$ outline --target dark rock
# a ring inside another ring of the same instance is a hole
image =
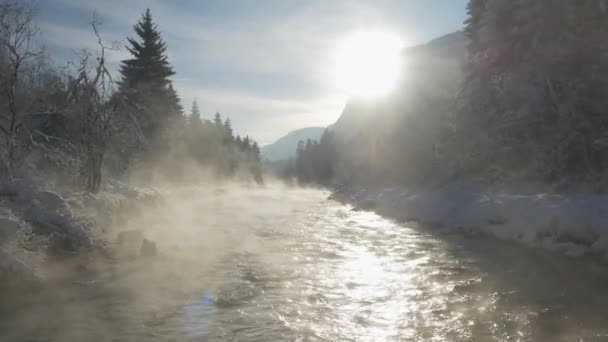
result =
[[[36,194],[35,199],[39,201],[39,206],[45,209],[53,211],[65,211],[69,210],[65,199],[60,195],[54,192],[48,191],[44,191]]]
[[[65,243],[64,246],[69,249],[77,249],[81,247],[91,247],[93,244],[93,238],[84,225],[77,221],[70,215],[63,214],[38,207],[29,207],[24,213],[24,219],[32,225],[32,232],[39,235],[48,236],[52,235],[59,238]]]

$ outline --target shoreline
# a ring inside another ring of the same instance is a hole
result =
[[[534,194],[520,194],[497,190],[482,191],[454,184],[422,190],[409,190],[401,187],[381,188],[376,189],[359,186],[344,187],[333,190],[330,199],[351,204],[358,210],[370,210],[387,217],[402,221],[414,222],[438,231],[455,232],[466,234],[482,234],[506,241],[516,242],[535,248],[540,248],[574,257],[591,256],[602,261],[608,261],[608,194],[587,193],[557,194],[538,193]]]

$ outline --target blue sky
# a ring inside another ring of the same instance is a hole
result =
[[[271,142],[291,130],[309,126],[324,126],[333,123],[340,114],[347,98],[334,87],[331,75],[332,61],[331,57],[336,44],[353,32],[366,29],[379,29],[398,34],[407,45],[416,45],[460,29],[465,18],[465,0],[38,0],[38,19],[44,40],[55,60],[60,64],[84,48],[95,49],[95,41],[89,26],[94,10],[102,23],[103,39],[123,47],[127,36],[135,36],[132,27],[148,6],[169,47],[169,57],[177,72],[174,82],[185,107],[189,108],[192,100],[196,98],[205,117],[209,118],[217,110],[230,117],[237,132],[251,135],[263,144]],[[127,55],[124,48],[110,57],[115,68]]]

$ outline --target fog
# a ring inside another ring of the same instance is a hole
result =
[[[111,225],[95,232],[100,247],[73,256],[45,258],[23,250],[17,254],[32,266],[44,284],[28,283],[15,284],[3,294],[1,328],[3,340],[22,340],[25,336],[60,341],[91,339],[100,340],[121,335],[145,336],[145,325],[156,321],[173,320],[180,308],[206,297],[216,302],[214,297],[221,291],[225,292],[221,299],[226,306],[251,295],[252,288],[233,288],[224,281],[235,281],[226,273],[245,272],[242,276],[256,276],[246,272],[260,272],[258,268],[249,264],[248,256],[261,254],[270,248],[268,241],[260,241],[265,237],[280,234],[282,224],[293,225],[306,210],[303,206],[308,201],[321,199],[325,194],[319,190],[290,188],[278,182],[272,182],[263,187],[227,182],[220,184],[207,182],[188,186],[159,186],[154,196],[124,210],[116,212]],[[41,246],[47,241],[40,239],[29,239],[26,244],[39,244],[35,249],[39,255],[48,252]],[[141,248],[144,239],[152,243],[157,251],[147,255]],[[266,255],[264,262],[278,265],[282,262]],[[29,330],[15,329],[16,326],[29,326]],[[175,329],[181,329],[177,323]]]

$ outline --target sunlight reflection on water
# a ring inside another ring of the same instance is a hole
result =
[[[289,191],[260,190],[251,193],[226,191],[213,199],[211,209],[196,192],[177,206],[165,206],[130,223],[149,227],[150,238],[158,242],[160,257],[152,263],[129,262],[103,266],[85,286],[80,278],[66,280],[48,293],[28,294],[28,305],[19,302],[0,319],[0,341],[85,341],[105,340],[128,341],[411,341],[548,341],[599,340],[607,337],[608,320],[604,312],[608,302],[605,290],[608,280],[604,267],[589,262],[534,252],[521,247],[478,237],[446,236],[434,231],[415,229],[368,212],[352,211],[350,207],[324,200],[327,194],[314,190]],[[169,227],[156,217],[179,216],[186,213],[191,216]],[[24,322],[31,322],[30,329],[10,335],[4,333]],[[54,320],[45,319],[47,311],[53,313]]]

